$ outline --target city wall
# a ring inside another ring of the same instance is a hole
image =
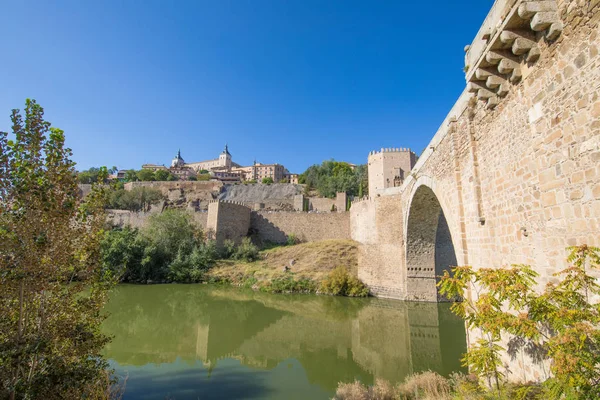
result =
[[[242,204],[225,201],[214,201],[209,204],[207,212],[190,212],[196,222],[205,232],[209,232],[219,242],[228,239],[238,242],[244,237],[249,235],[259,242],[286,243],[288,236],[295,235],[300,241],[309,242],[332,239],[350,239],[350,217],[348,212],[332,213],[319,213],[272,211],[254,211]],[[108,210],[108,218],[111,225],[122,227],[127,225],[137,228],[143,228],[148,222],[148,218],[155,213],[159,213],[161,209],[157,208],[149,212],[134,212],[123,210]]]
[[[251,210],[247,207],[239,203],[223,201],[215,201],[210,203],[208,208],[207,231],[214,232],[214,238],[218,245],[222,245],[225,240],[230,240],[237,244],[241,242],[244,237],[248,236],[250,228],[250,216]]]
[[[286,243],[288,235],[294,235],[303,242],[310,242],[331,239],[350,239],[350,219],[348,213],[313,213],[291,212],[251,212],[251,224],[252,232],[258,236],[261,240],[276,243]]]

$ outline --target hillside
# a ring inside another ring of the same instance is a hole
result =
[[[296,279],[308,279],[315,282],[320,282],[330,271],[339,266],[346,266],[353,275],[357,275],[357,243],[351,240],[327,240],[316,242],[304,243],[296,245],[279,247],[267,250],[261,251],[259,260],[250,263],[246,262],[228,260],[220,261],[210,270],[209,277],[215,280],[224,280],[236,284],[241,284],[250,277],[255,278],[257,282],[269,281],[292,273]],[[284,272],[285,266],[289,268],[288,272]]]

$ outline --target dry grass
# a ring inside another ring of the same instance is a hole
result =
[[[452,398],[450,385],[447,379],[434,372],[428,371],[421,373],[412,375],[407,377],[404,382],[396,387],[386,381],[377,379],[373,386],[364,386],[358,381],[351,383],[339,383],[334,400],[438,400],[448,400]]]
[[[412,375],[406,378],[403,384],[399,385],[398,390],[401,399],[420,399],[418,400],[450,399],[451,388],[447,379],[432,371],[427,371],[422,373]]]
[[[211,278],[226,279],[233,283],[239,283],[249,276],[253,276],[259,281],[268,281],[284,275],[284,267],[288,266],[296,278],[307,278],[319,283],[334,269],[339,266],[346,266],[355,276],[357,269],[357,243],[350,240],[328,240],[316,242],[304,243],[298,245],[277,247],[260,252],[260,259],[251,263],[240,261],[224,260],[217,263],[208,274]],[[290,266],[290,260],[294,260],[294,264]]]

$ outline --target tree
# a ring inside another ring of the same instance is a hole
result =
[[[156,179],[154,171],[147,169],[140,169],[136,174],[138,180],[141,181],[155,181]]]
[[[125,181],[129,182],[133,182],[138,181],[137,175],[137,171],[136,171],[133,169],[128,169],[130,170],[126,170],[124,176]]]
[[[262,183],[265,184],[269,185],[274,183],[274,182],[273,178],[269,177],[267,177],[262,179]]]
[[[284,178],[280,180],[279,183],[289,183],[289,179],[288,178]]]
[[[43,119],[43,108],[33,100],[27,99],[24,119],[18,109],[11,112],[13,140],[8,140],[7,132],[0,132],[0,397],[14,399],[30,398],[59,399],[101,398],[106,396],[108,363],[102,358],[102,350],[109,339],[100,332],[103,317],[101,312],[114,279],[107,271],[103,270],[99,261],[99,239],[106,219],[103,210],[106,189],[97,185],[84,200],[79,197],[74,162],[70,159],[71,151],[64,147],[64,132]],[[107,175],[107,168],[99,168],[98,180],[103,181]]]
[[[100,168],[98,168],[92,167],[92,168],[82,171],[77,174],[79,183],[84,184],[90,184],[98,182],[98,176],[100,172]]]
[[[161,191],[157,189],[145,187],[136,187],[130,190],[120,189],[113,191],[110,195],[109,201],[106,208],[135,211],[147,211],[152,205],[156,204],[165,199]]]
[[[583,245],[569,248],[570,254],[567,260],[573,265],[553,275],[556,282],[549,282],[541,293],[536,290],[538,274],[526,265],[514,265],[509,268],[483,268],[475,271],[470,267],[455,267],[450,274],[447,270],[438,284],[442,295],[463,300],[452,305],[452,311],[464,319],[478,337],[463,359],[463,363],[469,366],[471,371],[488,381],[489,386],[501,392],[503,380],[501,352],[506,351],[513,357],[521,350],[538,360],[550,360],[550,367],[553,377],[544,382],[545,395],[541,398],[564,399],[583,399],[600,398],[600,304],[597,300],[600,296],[600,287],[595,278],[587,274],[587,268],[600,268],[600,249]],[[501,347],[501,340],[509,338],[507,348]],[[474,289],[474,297],[466,296],[470,289]]]
[[[348,163],[331,160],[325,161],[320,165],[314,165],[308,168],[304,173],[299,176],[299,182],[307,185],[307,187],[316,189],[322,197],[335,197],[337,192],[344,192],[350,195],[358,196],[362,196],[366,195],[368,184],[366,170],[366,166],[359,166],[354,168]]]
[[[170,174],[170,172],[166,170],[158,169],[160,170],[155,171],[154,175],[156,180],[159,181],[166,181],[168,178]]]

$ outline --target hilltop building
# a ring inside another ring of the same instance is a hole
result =
[[[383,148],[379,151],[372,151],[368,157],[368,172],[369,194],[374,195],[379,191],[391,187],[400,186],[406,178],[416,163],[418,158],[414,152],[407,148]]]
[[[226,144],[224,149],[220,154],[218,158],[203,161],[187,163],[182,157],[180,150],[172,160],[170,168],[165,167],[164,165],[148,164],[142,165],[142,168],[156,170],[163,169],[168,170],[181,179],[186,179],[199,173],[206,171],[211,175],[211,179],[227,182],[236,182],[254,180],[260,182],[265,178],[272,178],[273,182],[277,183],[287,178],[290,183],[298,183],[298,174],[291,174],[282,164],[264,164],[255,161],[251,166],[242,166],[232,161],[232,156]]]

